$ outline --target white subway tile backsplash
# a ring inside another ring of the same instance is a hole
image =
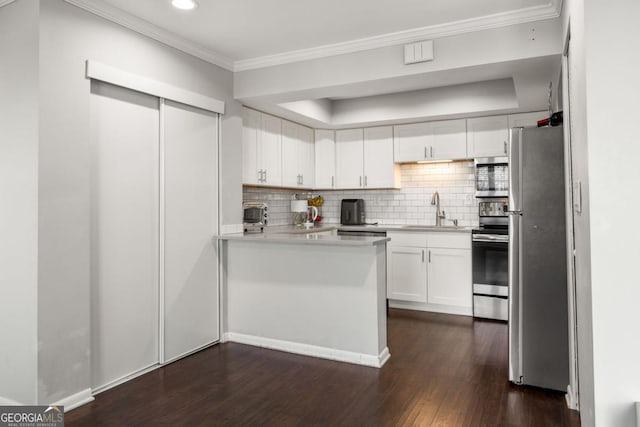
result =
[[[340,201],[344,198],[364,198],[367,222],[385,224],[412,224],[431,225],[435,224],[435,207],[430,204],[433,192],[438,191],[440,195],[441,209],[445,211],[447,219],[458,219],[461,226],[478,226],[478,202],[475,196],[474,182],[475,178],[473,161],[465,161],[439,164],[401,164],[401,189],[377,190],[342,190],[314,191],[313,194],[321,194],[326,201],[319,210],[325,223],[340,223]],[[290,202],[295,190],[252,187],[244,186],[243,191],[244,200],[264,200],[269,206],[269,225],[285,225],[291,223]]]

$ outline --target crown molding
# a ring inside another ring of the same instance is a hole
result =
[[[448,23],[397,32],[333,44],[247,59],[234,62],[234,71],[238,72],[309,60],[379,48],[415,42],[427,39],[431,39],[525,23],[540,20],[556,18],[560,16],[562,0],[551,0],[548,4]]]
[[[230,71],[234,71],[234,64],[233,60],[204,47],[180,37],[145,20],[136,17],[118,8],[112,6],[104,2],[93,0],[63,0],[66,2],[117,24],[184,52]],[[0,0],[5,2],[8,0]]]
[[[0,0],[0,7],[6,6],[7,5],[15,1],[16,0]]]

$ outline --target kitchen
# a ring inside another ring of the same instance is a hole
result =
[[[18,314],[8,310],[2,320],[19,326],[7,338],[16,344],[11,363],[17,376],[21,371],[34,380],[19,395],[39,395],[38,401],[55,401],[88,388],[89,309],[88,271],[89,225],[87,211],[89,192],[88,147],[83,143],[90,135],[88,85],[84,75],[85,60],[93,58],[125,70],[183,87],[225,101],[221,130],[220,233],[235,232],[241,225],[241,120],[243,103],[264,112],[268,97],[296,92],[302,99],[321,86],[334,98],[353,96],[358,82],[388,79],[389,86],[400,90],[401,82],[393,80],[392,72],[408,73],[400,57],[393,69],[378,66],[383,57],[399,55],[391,46],[278,67],[279,74],[269,73],[269,67],[232,73],[129,31],[67,2],[34,2],[15,1],[0,7],[0,16],[8,29],[28,18],[19,42],[3,44],[3,52],[18,60],[18,73],[3,76],[3,82],[21,82],[5,88],[12,107],[3,104],[3,128],[20,141],[31,141],[18,147],[17,169],[7,169],[6,183],[20,183],[25,197],[12,197],[17,214],[2,222],[13,225],[5,234],[25,256],[21,263],[9,262],[12,280],[24,283],[11,297],[18,307],[34,307]],[[633,344],[605,333],[625,318],[624,324],[636,324],[635,310],[626,310],[637,291],[627,285],[635,275],[622,261],[635,252],[623,253],[619,261],[597,249],[610,247],[611,227],[620,227],[628,221],[617,216],[629,211],[629,202],[615,182],[632,182],[636,177],[629,152],[607,152],[603,130],[585,120],[587,109],[594,118],[601,112],[625,117],[624,103],[595,101],[602,93],[597,79],[583,79],[586,72],[576,64],[572,107],[575,138],[574,190],[582,196],[582,212],[576,213],[576,270],[578,286],[578,346],[585,345],[580,353],[582,423],[627,425],[633,415],[628,402],[640,400],[631,391],[623,395],[619,384],[634,384],[633,361],[638,349]],[[508,114],[514,106],[512,93],[530,90],[516,78],[511,87],[496,79],[497,69],[480,69],[478,64],[497,64],[516,61],[501,49],[482,49],[482,43],[493,46],[510,36],[506,26],[494,29],[436,39],[435,56],[449,52],[450,42],[464,49],[457,58],[447,58],[439,71],[427,63],[414,65],[410,72],[429,71],[442,87],[447,81],[447,70],[466,68],[489,81],[485,86],[467,83],[444,90],[440,88],[423,88],[435,104],[423,104],[410,96],[378,95],[366,100],[355,98],[334,103],[333,120],[337,128],[367,127],[366,115],[385,126],[390,111],[404,123],[421,122],[414,117],[453,121],[462,117]],[[537,22],[534,49],[541,62],[531,60],[516,64],[522,72],[541,70],[539,86],[548,85],[547,70],[558,68],[569,20],[576,62],[587,52],[601,49],[588,35],[597,34],[618,47],[621,40],[612,40],[615,28],[633,18],[634,13],[612,17],[595,5],[588,5],[589,14],[581,16],[582,2],[564,2],[560,25]],[[302,104],[315,112],[307,123],[280,105],[285,102],[283,95],[271,114],[318,129],[326,128],[318,123],[327,112],[321,105]],[[459,95],[490,88],[506,102],[463,104]],[[626,70],[619,70],[625,78],[616,79],[610,92],[625,93],[633,87]],[[447,217],[473,222],[452,209],[466,206],[446,206],[445,190],[439,189]],[[538,111],[546,106],[546,89],[534,106],[519,111]],[[67,316],[63,317],[44,302],[56,301],[64,305]],[[638,59],[629,50],[624,54],[608,53],[621,62]],[[633,132],[623,125],[614,138],[625,142]],[[396,106],[404,102],[412,111],[375,108],[380,105]],[[512,26],[531,40],[531,25]],[[613,166],[602,163],[614,156],[617,166],[612,176],[605,173]],[[613,270],[622,288],[607,287]],[[56,375],[54,365],[62,360],[67,374]],[[606,65],[589,56],[589,66],[596,70]],[[605,16],[608,26],[595,25],[595,16]],[[611,374],[610,366],[615,366],[615,384],[602,376]],[[23,133],[23,129],[40,129],[39,135]],[[433,112],[437,100],[444,115]],[[119,46],[127,46],[143,55],[128,52]],[[431,194],[416,202],[429,204]],[[626,402],[618,410],[612,400]],[[34,366],[40,366],[38,379],[34,377]],[[1,394],[9,397],[17,390],[11,389]],[[338,66],[343,71],[338,75],[330,71]],[[590,134],[588,151],[582,144]],[[618,240],[630,234],[621,229]],[[60,343],[46,338],[62,336]],[[585,87],[591,96],[584,102]],[[35,337],[42,344],[34,350]],[[619,247],[629,248],[625,239]],[[33,75],[39,61],[40,72]],[[589,212],[594,228],[589,228]],[[25,272],[38,272],[37,278]],[[18,94],[13,87],[26,90]],[[626,149],[636,149],[631,142]]]

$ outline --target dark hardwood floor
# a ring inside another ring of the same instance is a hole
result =
[[[392,357],[381,370],[230,343],[217,345],[97,395],[96,401],[66,413],[66,426],[389,426],[575,426],[580,425],[578,412],[567,410],[563,394],[533,388],[512,386],[508,381],[507,328],[505,324],[466,317],[390,309],[388,323],[388,342]]]

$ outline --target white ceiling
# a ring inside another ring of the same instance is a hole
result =
[[[105,3],[120,9],[233,61],[238,61],[347,42],[428,27],[435,27],[454,22],[472,21],[490,16],[494,17],[543,8],[554,1],[547,0],[313,0],[198,0],[199,7],[191,11],[181,11],[172,7],[169,0],[100,0],[93,3]]]
[[[196,0],[199,5],[194,11],[183,11],[172,8],[170,0],[64,0],[70,3],[212,63],[236,72],[264,69],[274,66],[385,47],[393,47],[419,40],[445,38],[451,36],[557,18],[562,7],[562,0],[242,0]],[[250,98],[237,96],[244,104],[312,126],[343,126],[330,118],[321,122],[284,105],[297,106],[296,101],[318,103],[327,107],[329,111],[340,110],[340,103],[363,104],[358,98],[374,96],[368,101],[377,102],[377,96],[442,87],[471,84],[509,79],[515,90],[512,104],[518,108],[503,106],[503,111],[524,111],[545,107],[549,81],[557,81],[559,62],[558,57],[520,58],[468,67],[458,66],[453,69],[409,75],[400,75],[383,80],[366,80],[336,87],[316,87],[311,93],[292,91]],[[480,109],[467,115],[492,113]],[[391,102],[391,98],[379,98],[380,102]]]

